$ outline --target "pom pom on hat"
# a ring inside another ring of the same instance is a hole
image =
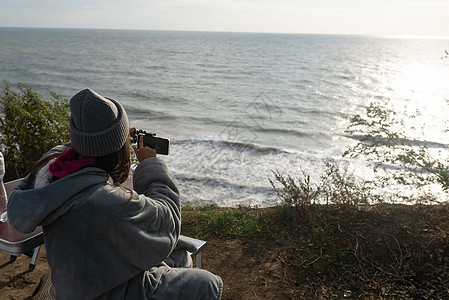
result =
[[[84,156],[93,157],[101,157],[112,153],[118,150],[124,145],[129,133],[129,121],[125,110],[121,104],[112,98],[103,97],[91,89],[84,89],[73,96],[70,100],[70,108],[71,112],[70,125],[70,129],[71,145],[76,152]]]

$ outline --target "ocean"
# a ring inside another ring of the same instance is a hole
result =
[[[170,138],[171,154],[164,157],[178,183],[184,204],[198,205],[215,203],[220,206],[246,205],[264,207],[275,205],[278,201],[269,182],[274,170],[292,175],[309,174],[317,181],[324,170],[323,162],[331,160],[341,161],[344,149],[358,141],[344,133],[351,115],[362,113],[371,101],[388,102],[398,106],[419,109],[428,129],[418,140],[447,144],[441,131],[448,126],[449,106],[446,101],[449,97],[449,59],[440,59],[449,47],[449,40],[434,38],[330,35],[116,30],[4,28],[0,28],[0,77],[12,86],[19,82],[29,85],[46,98],[50,98],[48,91],[53,91],[67,99],[83,88],[89,87],[103,95],[119,100],[126,109],[132,126]],[[362,177],[373,176],[363,160],[352,160],[355,172]]]

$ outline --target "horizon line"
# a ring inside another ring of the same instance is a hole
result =
[[[413,39],[438,39],[442,40],[449,39],[449,36],[443,35],[417,34],[384,34],[362,33],[335,33],[313,32],[279,32],[257,31],[238,31],[204,30],[171,29],[151,29],[129,28],[100,28],[78,27],[58,27],[36,26],[33,27],[29,26],[8,26],[0,25],[0,28],[21,29],[45,29],[68,30],[94,30],[117,31],[155,31],[178,32],[193,32],[216,33],[233,33],[256,34],[274,34],[297,35],[329,35],[352,36],[360,36],[384,38]]]

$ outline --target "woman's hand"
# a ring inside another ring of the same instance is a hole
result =
[[[132,145],[132,147],[136,155],[136,156],[140,163],[141,162],[146,159],[152,157],[156,157],[156,150],[149,147],[148,146],[144,147],[143,144],[143,136],[139,136],[139,140],[138,145],[139,143],[139,148],[138,148],[134,145]],[[136,130],[136,128],[135,127],[131,127],[129,130],[130,134]]]

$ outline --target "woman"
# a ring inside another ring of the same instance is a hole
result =
[[[70,99],[71,116],[70,121],[70,145],[53,148],[43,159],[39,167],[22,181],[11,194],[8,204],[8,216],[12,225],[24,233],[32,231],[36,226],[43,225],[47,257],[58,299],[221,299],[222,282],[220,278],[204,270],[181,268],[171,268],[163,262],[175,248],[180,232],[180,212],[179,193],[165,162],[156,157],[156,151],[147,147],[133,148],[140,163],[133,175],[134,191],[128,190],[120,185],[128,178],[130,168],[129,139],[129,122],[124,108],[114,99],[103,97],[90,89],[84,89]],[[107,183],[110,176],[114,184]]]

